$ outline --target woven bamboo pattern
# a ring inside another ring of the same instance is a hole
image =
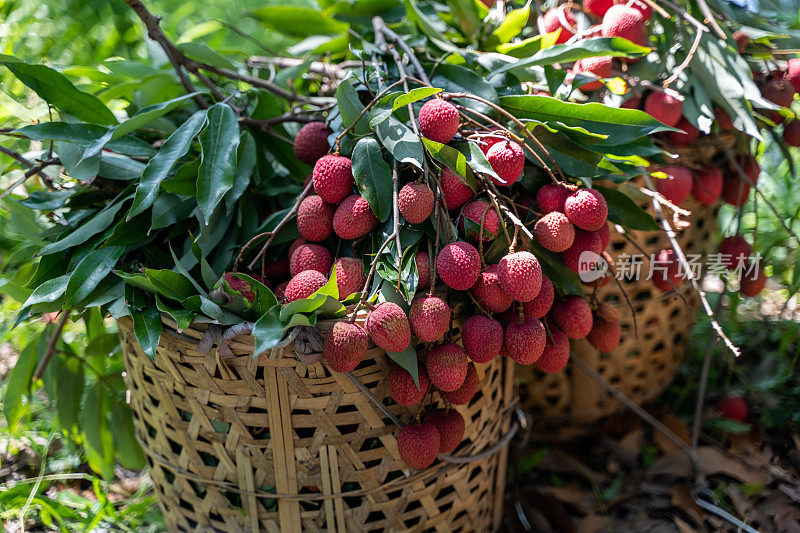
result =
[[[617,284],[612,282],[599,291],[599,299],[619,308],[622,331],[620,346],[611,353],[602,355],[585,340],[571,342],[572,355],[580,358],[623,393],[641,405],[658,397],[671,382],[682,360],[700,302],[699,297],[687,279],[672,293],[662,293],[647,277],[650,262],[648,257],[644,262],[639,280],[627,279],[620,281],[636,312],[638,339],[634,333],[633,314]],[[522,406],[527,412],[534,413],[533,421],[540,424],[557,424],[561,426],[585,426],[624,408],[618,401],[572,364],[568,364],[564,372],[546,375],[532,366],[517,368]],[[691,197],[680,206],[692,214],[682,218],[692,223],[686,229],[676,232],[679,245],[686,254],[708,254],[716,241],[718,206],[702,206]],[[608,251],[615,259],[626,255],[653,254],[672,245],[664,231],[630,232],[635,245],[613,230]],[[691,147],[666,147],[670,152],[679,154],[678,163],[695,168],[716,164],[725,169],[727,158],[717,142],[708,137],[702,137]],[[736,153],[742,149],[740,137],[725,133],[719,140]],[[655,216],[651,203],[644,199],[639,205]],[[670,216],[671,212],[665,208],[665,215]]]
[[[492,531],[500,527],[507,455],[505,448],[487,457],[460,465],[439,460],[426,470],[410,470],[398,456],[395,425],[343,374],[332,373],[320,362],[305,366],[295,358],[294,345],[254,358],[252,336],[236,336],[230,346],[234,356],[222,360],[216,348],[206,355],[197,349],[207,327],[201,323],[179,333],[171,320],[164,318],[164,329],[154,362],[141,351],[132,330],[132,321],[125,317],[118,322],[137,435],[148,459],[159,503],[170,531]],[[514,402],[513,363],[505,357],[476,367],[482,386],[469,405],[457,407],[466,421],[465,440],[452,455],[469,456],[488,449],[510,430]],[[404,423],[412,420],[417,410],[396,405],[389,399],[386,375],[390,359],[374,345],[353,374]],[[333,321],[324,321],[317,327],[322,334],[333,325]],[[452,337],[460,339],[460,330],[456,327]],[[436,394],[431,403],[443,405]]]

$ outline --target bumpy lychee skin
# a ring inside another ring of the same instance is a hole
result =
[[[677,125],[682,117],[683,109],[683,105],[681,101],[667,94],[659,92],[651,92],[645,100],[644,107],[644,111],[657,120],[668,126],[673,127]]]
[[[600,192],[594,189],[580,189],[569,196],[565,202],[565,213],[572,223],[581,229],[589,231],[594,231],[599,229],[607,221],[608,208],[605,200]]]
[[[297,274],[289,281],[284,290],[284,294],[286,303],[306,298],[310,296],[327,283],[327,277],[318,271],[314,270],[306,270]]]
[[[410,373],[398,365],[392,364],[387,376],[387,380],[389,392],[394,401],[400,405],[409,406],[419,403],[424,397],[429,388],[430,380],[423,366],[418,366],[419,388]]]
[[[392,353],[402,352],[409,346],[411,339],[411,329],[408,319],[400,306],[391,302],[385,302],[380,304],[369,313],[365,322],[365,328],[374,344],[386,351]]]
[[[324,240],[330,236],[333,231],[333,219],[336,208],[335,205],[324,202],[320,196],[316,195],[310,195],[303,200],[298,208],[297,217],[297,225],[300,235],[308,241],[315,242],[319,242]]]
[[[540,370],[546,373],[556,373],[562,370],[566,365],[569,359],[570,350],[568,337],[556,327],[550,327],[549,334],[546,339],[545,347],[541,356],[535,363]]]
[[[418,117],[419,128],[422,135],[431,140],[444,144],[450,142],[458,131],[459,121],[459,115],[457,110],[454,105],[439,98],[434,98],[425,103],[420,109]]]
[[[723,182],[723,175],[719,168],[714,166],[710,166],[694,173],[694,180],[692,188],[692,193],[695,199],[702,205],[711,205],[717,200],[721,193]]]
[[[248,282],[235,276],[233,273],[229,272],[223,276],[229,287],[233,290],[241,293],[242,297],[246,299],[252,303],[255,299],[255,293],[248,283]]]
[[[684,147],[689,145],[695,141],[700,136],[700,131],[696,126],[691,123],[683,116],[675,127],[683,131],[677,132],[667,132],[666,136],[673,145]]]
[[[479,146],[485,155],[493,145],[497,143],[509,139],[499,130],[495,130],[490,133],[484,136],[480,137]]]
[[[525,158],[523,149],[519,144],[513,141],[502,141],[493,145],[487,152],[486,157],[492,168],[502,181],[499,181],[492,176],[492,180],[499,186],[510,186],[518,180],[522,173],[525,163]]]
[[[489,241],[498,235],[500,221],[495,209],[487,202],[480,200],[475,200],[465,205],[462,211],[462,218],[459,224],[459,229],[465,233],[470,233],[469,237],[476,242],[480,240],[483,235],[483,241]],[[474,227],[468,228],[464,219],[468,219],[474,223]]]
[[[360,325],[342,321],[336,323],[325,335],[323,347],[323,356],[331,369],[337,372],[348,372],[356,368],[365,356],[369,343],[367,335]]]
[[[439,453],[448,454],[454,451],[463,440],[465,431],[465,421],[462,415],[454,409],[445,410],[441,409],[437,409],[427,413],[424,417],[423,421],[434,425],[440,436],[440,444]]]
[[[750,194],[751,186],[737,174],[725,174],[723,177],[722,189],[720,195],[724,201],[731,205],[739,207],[745,204]]]
[[[411,306],[409,314],[409,318],[413,331],[419,339],[425,342],[435,342],[441,339],[448,330],[450,325],[451,311],[447,303],[442,299],[436,296],[428,295],[425,295],[415,298]]]
[[[783,135],[784,140],[787,145],[794,147],[800,146],[800,120],[796,119],[789,122],[784,126]]]
[[[544,326],[540,320],[531,316],[527,316],[521,323],[519,319],[513,320],[505,327],[504,347],[508,355],[517,363],[523,365],[528,365],[534,363],[542,354],[545,344],[545,330]]]
[[[409,183],[402,187],[398,195],[398,202],[399,210],[407,222],[414,224],[418,224],[425,221],[430,215],[433,209],[435,197],[432,191],[426,184],[420,183]]]
[[[603,17],[610,7],[614,4],[613,0],[584,0],[582,4],[584,9],[589,13],[594,15],[598,17]]]
[[[469,363],[467,369],[466,375],[461,386],[453,391],[442,391],[442,396],[449,402],[454,405],[464,405],[470,402],[480,387],[480,382],[474,364]]]
[[[480,255],[475,247],[465,241],[457,241],[444,246],[437,257],[436,264],[437,272],[442,281],[452,289],[462,291],[470,289],[478,279],[481,269]]]
[[[759,267],[756,270],[753,266],[751,269],[747,268],[743,269],[740,281],[740,287],[739,292],[746,297],[755,297],[764,289],[767,279],[763,268]]]
[[[463,384],[467,374],[468,366],[468,359],[462,347],[456,344],[444,344],[434,347],[428,354],[425,362],[429,378],[434,385],[441,390],[447,392],[451,392],[456,390]]]
[[[654,263],[652,266],[653,270],[652,283],[663,292],[668,292],[679,286],[683,278],[683,274],[678,257],[672,249],[659,250],[655,257]]]
[[[654,179],[657,192],[676,205],[680,205],[689,195],[692,189],[693,183],[693,173],[689,168],[676,165],[662,165],[657,170],[666,174],[666,178]]]
[[[582,273],[581,257],[583,253],[588,251],[598,256],[603,252],[601,231],[592,231],[576,230],[575,236],[572,246],[562,253],[562,259],[567,268],[578,274]]]
[[[652,16],[652,7],[647,3],[642,0],[615,0],[614,4],[626,4],[640,12],[645,22],[649,21]]]
[[[573,339],[581,339],[586,337],[592,329],[593,322],[592,311],[588,302],[579,296],[568,296],[562,301],[555,304],[550,314],[558,327],[562,330],[567,337]]]
[[[495,313],[503,312],[511,306],[513,299],[503,291],[500,285],[497,273],[497,265],[491,265],[484,270],[480,275],[478,279],[471,289],[471,291],[477,302],[488,311]]]
[[[613,57],[609,56],[596,56],[598,57],[585,58],[578,60],[573,67],[573,72],[579,74],[592,75],[599,78],[608,78],[612,77],[612,73]],[[599,80],[582,84],[579,88],[582,92],[586,93],[594,91],[603,87],[603,82]]]
[[[790,107],[794,97],[794,89],[791,83],[787,82],[785,78],[777,77],[772,77],[765,80],[759,87],[764,98],[777,105],[783,107]]]
[[[537,296],[532,300],[523,304],[523,311],[524,315],[539,318],[544,317],[550,310],[554,301],[555,292],[553,283],[547,276],[543,275],[541,287]]]
[[[538,220],[535,225],[534,230],[534,234],[536,238],[543,247],[554,252],[562,252],[568,249],[572,245],[575,235],[575,228],[567,216],[562,213],[556,212],[551,212]]]
[[[536,258],[531,252],[521,251],[504,256],[498,264],[498,279],[503,290],[518,302],[527,302],[533,300],[538,294],[541,288],[542,276],[541,266]]]
[[[553,32],[561,28],[561,32],[556,40],[556,44],[562,44],[567,42],[574,34],[576,27],[576,20],[573,12],[562,5],[548,10],[543,17],[543,23],[545,31],[549,33]]]
[[[448,210],[454,210],[458,208],[473,197],[474,193],[471,188],[463,183],[457,174],[445,166],[442,171],[441,180],[441,184],[443,197]]]
[[[504,342],[504,333],[502,325],[497,321],[489,317],[482,315],[474,315],[466,320],[462,329],[462,343],[467,356],[473,361],[477,363],[485,363],[492,360],[499,354]]]
[[[747,404],[744,398],[737,394],[728,394],[720,400],[717,406],[717,410],[726,418],[737,421],[742,422],[747,418]]]
[[[718,250],[720,257],[720,262],[730,270],[744,267],[752,252],[752,247],[741,235],[736,235],[725,238],[721,241]]]
[[[785,76],[786,81],[790,83],[796,92],[800,92],[800,58],[793,58],[789,59]]]
[[[333,220],[333,228],[336,235],[343,239],[356,239],[362,237],[371,231],[377,225],[378,221],[367,201],[361,195],[351,195],[344,199],[338,207],[335,212]]]
[[[602,25],[602,37],[622,37],[642,46],[646,45],[647,41],[647,34],[645,24],[645,19],[640,11],[629,6],[618,4],[608,9],[603,18]]]
[[[346,157],[335,155],[323,155],[316,163],[313,170],[312,177],[315,191],[324,201],[333,204],[338,204],[351,193],[354,183],[351,160]]]
[[[539,212],[546,214],[555,211],[563,213],[566,200],[573,192],[561,185],[557,184],[546,184],[539,189],[536,196],[536,204]]]
[[[424,251],[418,251],[415,257],[415,263],[418,275],[417,289],[426,289],[430,287],[431,280],[430,261],[428,253]]]
[[[593,326],[586,339],[601,353],[608,353],[616,349],[620,342],[621,334],[621,326],[618,318],[614,319],[612,314],[598,307],[593,319]],[[601,306],[608,306],[608,304],[601,304]]]
[[[606,250],[610,242],[611,234],[610,224],[606,222],[597,232],[600,237],[602,250]]]
[[[299,130],[293,144],[293,151],[300,161],[309,165],[313,165],[329,151],[328,137],[332,134],[332,130],[323,122],[316,121],[306,124]]]
[[[365,274],[362,261],[355,258],[343,257],[336,259],[334,266],[336,270],[338,292],[340,300],[344,300],[350,295],[361,291],[366,281],[366,274]]]
[[[423,422],[419,424],[409,424],[400,429],[397,439],[397,444],[398,452],[401,458],[409,467],[417,469],[423,469],[429,467],[436,459],[438,455],[440,447],[440,437],[436,427],[432,424],[427,422]]]
[[[329,251],[323,246],[316,244],[304,244],[297,247],[292,254],[290,258],[290,275],[293,277],[305,270],[315,270],[321,273],[326,274],[330,271],[333,260]]]

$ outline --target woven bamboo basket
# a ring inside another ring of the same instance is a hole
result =
[[[147,456],[158,500],[170,531],[493,531],[500,525],[508,450],[500,444],[511,434],[514,401],[513,364],[505,357],[476,367],[482,386],[469,404],[457,407],[466,421],[465,438],[453,456],[479,458],[462,464],[440,460],[424,471],[410,470],[399,457],[395,437],[397,428],[345,374],[332,373],[320,362],[306,366],[296,359],[293,345],[254,358],[252,336],[237,336],[229,346],[235,356],[223,359],[215,348],[205,355],[197,348],[207,326],[200,324],[179,333],[174,323],[164,318],[164,329],[154,362],[143,353],[134,338],[131,319],[123,318],[118,323],[137,436]],[[373,345],[361,365],[351,373],[381,402],[389,397],[386,380],[389,359]],[[416,410],[389,403],[388,409],[406,423],[415,416]],[[333,326],[331,320],[319,323],[320,334]],[[460,338],[460,329],[454,329],[454,339]],[[433,404],[442,404],[434,394]]]
[[[601,354],[585,340],[571,342],[572,356],[580,358],[593,370],[638,404],[644,404],[658,397],[671,382],[682,360],[694,323],[700,300],[689,281],[684,281],[676,291],[664,294],[646,278],[650,259],[645,259],[639,279],[626,279],[620,281],[636,313],[638,337],[635,333],[633,313],[616,283],[612,282],[599,291],[599,299],[616,306],[620,312],[622,331],[620,346],[611,353]],[[532,366],[517,368],[521,402],[524,410],[534,414],[533,419],[537,424],[569,427],[565,435],[625,408],[586,374],[570,363],[562,373],[544,374]],[[690,197],[681,206],[692,213],[684,218],[691,223],[686,229],[677,232],[677,241],[685,253],[705,256],[716,241],[718,206],[703,206]],[[726,165],[727,156],[720,147],[719,141],[734,153],[741,152],[744,140],[739,136],[727,133],[717,138],[702,137],[690,147],[667,146],[668,151],[678,155],[677,163],[697,169],[713,164]],[[612,257],[618,258],[624,255],[653,254],[672,245],[664,231],[630,232],[635,245],[613,230],[609,247]],[[650,201],[642,201],[639,205],[655,215]]]

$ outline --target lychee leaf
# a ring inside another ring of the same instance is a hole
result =
[[[504,17],[499,27],[495,29],[487,40],[484,46],[494,46],[507,43],[520,34],[527,24],[529,19],[531,2],[530,0],[522,7],[508,12]]]
[[[255,342],[253,357],[256,357],[280,343],[284,328],[283,324],[278,316],[277,307],[274,307],[270,312],[264,315],[255,323],[252,333]]]
[[[595,185],[595,189],[599,191],[605,199],[608,206],[608,219],[612,222],[622,225],[626,228],[644,231],[657,231],[662,229],[656,222],[652,216],[639,206],[629,197],[625,194],[615,189],[608,188]]]
[[[417,354],[413,345],[409,345],[403,352],[391,352],[387,353],[388,357],[411,374],[418,389],[420,388],[419,379],[419,374]]]
[[[399,163],[410,163],[420,169],[424,168],[422,162],[424,158],[424,154],[420,138],[407,126],[394,116],[389,116],[388,118],[375,126],[375,131],[381,143],[392,155]]]
[[[249,304],[250,310],[256,315],[260,317],[269,311],[269,310],[278,303],[276,298],[272,291],[261,282],[243,273],[234,272],[232,276],[246,282],[254,294],[253,302]]]
[[[392,172],[389,166],[383,158],[380,146],[374,138],[366,137],[358,141],[354,150],[352,160],[352,172],[357,187],[362,196],[366,199],[376,217],[382,221],[386,221],[392,213]]]
[[[485,173],[501,182],[503,181],[496,173],[491,166],[481,148],[474,142],[463,140],[465,141],[456,141],[451,144],[455,149],[464,155],[468,168],[476,172]],[[474,186],[466,183],[475,190]]]
[[[468,186],[474,191],[477,190],[477,183],[471,169],[467,165],[467,159],[465,155],[451,146],[443,144],[437,142],[423,137],[423,142],[428,152],[435,160],[444,165],[460,177],[461,181]]]
[[[215,209],[224,196],[232,187],[236,177],[237,151],[240,140],[238,119],[233,111],[227,104],[217,103],[208,109],[208,122],[199,137],[202,150],[202,156],[197,178],[197,194],[198,204],[204,216],[207,226]]]
[[[359,98],[358,93],[353,85],[353,80],[351,78],[342,81],[337,88],[336,95],[339,110],[344,127],[349,127],[354,124],[352,131],[357,135],[364,135],[369,133],[370,131],[366,116],[359,117],[365,107],[361,102]]]
[[[410,90],[408,93],[402,94],[395,99],[392,106],[393,111],[438,93],[442,91],[442,89],[431,87],[421,87]]]

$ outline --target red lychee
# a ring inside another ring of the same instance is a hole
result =
[[[737,421],[742,422],[746,419],[748,410],[746,400],[737,394],[728,394],[720,400],[717,406],[717,410],[726,418]]]
[[[480,386],[480,381],[478,377],[477,372],[473,363],[469,363],[467,369],[466,375],[461,386],[457,389],[453,391],[442,391],[442,396],[449,402],[454,405],[464,405],[469,403],[475,395]]]
[[[424,222],[430,215],[433,209],[434,203],[434,195],[430,188],[426,184],[420,183],[409,183],[402,187],[398,195],[398,202],[399,210],[407,222],[414,224],[418,224]]]
[[[286,302],[290,302],[307,298],[313,294],[328,282],[325,275],[316,270],[305,270],[294,276],[288,283],[284,291]]]
[[[378,220],[375,216],[366,199],[359,195],[351,195],[344,199],[338,207],[335,212],[333,220],[333,226],[335,234],[343,239],[356,239],[362,237],[371,231],[378,224]]]
[[[605,200],[600,192],[594,189],[580,189],[569,196],[565,202],[565,213],[569,218],[571,222],[581,229],[589,231],[594,231],[599,229],[607,221],[608,208]]]
[[[409,318],[413,331],[419,339],[425,342],[435,342],[441,339],[448,330],[450,325],[451,311],[447,303],[442,299],[436,296],[428,295],[425,295],[416,297],[411,306],[409,314]]]
[[[576,230],[575,236],[572,246],[562,253],[562,259],[567,268],[578,274],[589,268],[595,263],[590,260],[598,261],[603,249],[600,231],[592,231]],[[581,261],[581,257],[584,252],[591,252],[598,257],[591,256],[583,257],[583,265]]]
[[[759,267],[757,269],[751,265],[743,269],[740,281],[740,287],[739,292],[746,297],[755,297],[764,289],[767,279],[763,268]]]
[[[609,8],[603,17],[602,26],[602,37],[622,37],[636,44],[643,46],[647,45],[647,33],[645,25],[645,19],[640,11],[632,7],[625,5],[618,4]]]
[[[692,188],[692,193],[696,200],[703,205],[710,205],[714,203],[721,193],[723,182],[722,172],[715,166],[710,166],[694,173],[694,180]]]
[[[505,255],[498,264],[498,279],[503,290],[518,302],[527,302],[532,300],[538,295],[541,286],[542,274],[541,266],[536,258],[531,252],[521,251]]]
[[[284,257],[266,265],[265,274],[268,279],[274,282],[290,277],[289,259],[288,257]]]
[[[297,217],[297,225],[300,235],[308,241],[315,242],[319,242],[325,240],[333,231],[333,219],[336,208],[335,205],[324,202],[320,196],[314,195],[310,195],[303,200],[298,208]]]
[[[794,99],[794,87],[782,77],[770,77],[761,83],[759,87],[764,98],[769,101],[781,107],[790,107]]]
[[[338,204],[351,193],[354,183],[352,172],[351,160],[346,157],[335,155],[323,155],[316,163],[313,170],[312,178],[315,192],[326,202],[333,204]]]
[[[727,131],[734,130],[735,128],[733,121],[729,113],[721,108],[715,106],[714,111],[715,119],[721,131]]]
[[[456,344],[445,344],[434,347],[428,354],[425,361],[426,367],[431,383],[442,391],[449,392],[455,391],[463,384],[467,374],[468,366],[468,359],[462,347]]]
[[[673,145],[683,147],[688,146],[698,138],[700,134],[700,130],[695,125],[691,123],[683,116],[675,127],[683,131],[677,132],[667,132],[666,135],[669,140]]]
[[[592,329],[593,323],[592,311],[588,302],[579,296],[567,296],[564,300],[555,304],[550,314],[558,327],[568,338],[575,339],[581,339],[586,337]]]
[[[584,10],[593,15],[599,17],[603,17],[608,10],[613,4],[613,0],[583,0],[583,6]]]
[[[293,144],[293,149],[295,154],[300,161],[309,165],[313,165],[323,156],[329,151],[328,137],[334,132],[323,122],[317,121],[305,124],[298,132]]]
[[[562,29],[556,41],[556,44],[562,44],[567,42],[574,34],[576,30],[576,21],[574,13],[563,5],[548,10],[543,17],[543,23],[545,31],[549,33]]]
[[[653,91],[646,97],[643,110],[657,120],[668,126],[673,127],[677,125],[682,117],[683,111],[683,102],[670,95],[657,91]]]
[[[475,247],[465,241],[457,241],[444,246],[437,257],[436,264],[437,272],[442,281],[452,289],[462,291],[470,289],[477,280],[481,271],[481,262],[479,253]]]
[[[652,267],[652,281],[657,288],[664,292],[668,292],[679,286],[682,280],[684,273],[676,253],[671,249],[662,249],[656,255]]]
[[[329,274],[333,261],[330,252],[323,246],[316,244],[304,244],[297,247],[292,254],[290,260],[290,275],[293,277],[305,270],[315,270],[323,274]]]
[[[481,136],[479,142],[479,146],[485,155],[491,147],[495,144],[502,141],[509,139],[501,130],[495,130],[490,133]]]
[[[462,441],[464,437],[465,429],[465,421],[462,415],[454,409],[445,410],[441,409],[437,409],[427,413],[424,417],[423,421],[434,425],[440,436],[440,444],[439,453],[448,454],[455,450]]]
[[[341,321],[335,323],[333,327],[326,333],[323,346],[323,356],[331,369],[337,372],[348,372],[356,368],[364,357],[368,347],[368,337],[362,327],[356,324]]]
[[[487,152],[486,157],[492,168],[502,181],[492,178],[496,185],[503,186],[510,186],[518,180],[522,173],[525,163],[525,158],[523,148],[517,143],[513,141],[501,141],[493,145]]]
[[[433,424],[426,422],[418,424],[409,424],[400,429],[397,439],[397,446],[400,457],[409,467],[417,469],[424,469],[431,465],[436,459],[438,455],[440,447],[440,437],[436,428]]]
[[[511,321],[505,328],[504,345],[507,354],[519,364],[526,365],[534,363],[542,354],[545,344],[545,328],[540,320],[532,316],[527,316],[521,322],[519,319]]]
[[[537,296],[532,300],[523,304],[523,313],[527,316],[532,316],[537,318],[541,318],[545,316],[551,308],[554,301],[555,292],[553,283],[547,276],[543,275],[541,287]]]
[[[491,265],[484,270],[480,275],[478,279],[471,289],[473,295],[480,305],[490,312],[496,313],[506,311],[511,305],[513,299],[503,291],[500,285],[497,273],[497,265]]]
[[[752,252],[752,247],[740,234],[723,239],[719,245],[718,252],[720,255],[720,263],[726,266],[729,270],[733,270],[744,267]]]
[[[429,387],[430,381],[424,367],[420,366],[418,368],[419,388],[415,382],[412,375],[408,371],[396,364],[391,364],[387,377],[387,381],[389,392],[394,401],[400,405],[409,406],[419,403],[424,397]]]
[[[608,353],[616,349],[620,342],[621,334],[621,326],[618,316],[618,311],[606,303],[601,303],[594,315],[592,328],[586,339],[601,353]]]
[[[796,92],[800,92],[800,58],[789,58],[785,77],[786,81],[791,84],[795,91]]]
[[[652,8],[649,4],[642,0],[615,0],[614,4],[623,4],[627,5],[640,12],[645,22],[649,21],[652,16]]]
[[[391,302],[385,302],[380,304],[369,313],[365,322],[365,328],[371,339],[377,346],[386,351],[392,353],[402,352],[409,346],[411,339],[411,331],[409,321],[401,307]]]
[[[740,30],[733,33],[733,38],[736,43],[738,50],[740,54],[744,52],[748,46],[751,40],[750,36],[744,31]]]
[[[428,253],[424,251],[418,251],[415,257],[415,266],[416,264],[418,278],[417,285],[418,290],[429,288],[431,282],[430,259]]]
[[[556,252],[561,252],[566,250],[572,245],[575,235],[575,228],[567,216],[562,213],[554,211],[549,213],[537,221],[534,228],[534,235],[542,246],[546,249]]]
[[[607,248],[610,242],[611,234],[610,226],[607,222],[606,224],[602,225],[600,229],[596,231],[600,237],[601,243],[601,247],[604,251]]]
[[[787,145],[794,147],[800,146],[800,120],[796,119],[785,124],[783,131],[783,138]]]
[[[564,212],[565,201],[573,192],[559,184],[546,184],[539,189],[536,196],[536,204],[539,212],[546,214],[555,211]]]
[[[535,363],[540,370],[546,373],[556,373],[562,370],[566,365],[569,359],[570,349],[568,337],[556,327],[550,327],[549,334],[546,338],[545,346],[542,355]]]
[[[476,242],[480,240],[482,235],[482,241],[489,241],[498,235],[500,222],[497,213],[490,203],[480,200],[476,200],[466,204],[462,211],[462,218],[459,224],[459,229],[466,234],[469,233],[468,238]],[[464,219],[469,219],[474,224],[466,225]]]
[[[638,96],[633,96],[624,101],[620,106],[620,108],[627,109],[632,109],[637,110],[641,109],[642,103],[642,98]]]
[[[655,186],[658,193],[675,205],[680,205],[689,195],[692,189],[693,183],[693,173],[689,168],[676,165],[664,165],[657,168],[657,170],[666,174],[666,178],[655,179]]]
[[[419,128],[422,135],[429,139],[439,143],[446,144],[452,140],[458,130],[459,122],[459,115],[458,111],[453,104],[438,98],[434,98],[426,102],[421,108],[418,115]]]
[[[749,197],[751,186],[747,183],[737,174],[726,174],[723,178],[722,189],[720,195],[724,201],[734,206],[740,206],[744,205]]]
[[[613,57],[609,56],[598,56],[596,57],[584,58],[577,61],[573,68],[573,72],[579,74],[592,75],[599,78],[608,78],[612,77],[612,73]],[[578,88],[583,92],[586,93],[602,88],[604,83],[600,80],[596,80],[582,85]]]
[[[362,261],[359,259],[347,257],[337,258],[334,264],[336,270],[338,293],[339,291],[339,300],[344,300],[350,295],[361,291],[366,281],[366,274],[365,274]]]
[[[463,183],[458,175],[452,171],[448,167],[444,167],[441,176],[441,185],[443,197],[448,210],[453,210],[458,208],[470,199],[474,194],[471,188]]]
[[[497,321],[489,317],[482,315],[474,315],[467,319],[464,324],[462,330],[462,343],[467,356],[473,361],[479,363],[485,363],[495,358],[499,353],[503,345],[504,339],[504,334],[502,325]]]

